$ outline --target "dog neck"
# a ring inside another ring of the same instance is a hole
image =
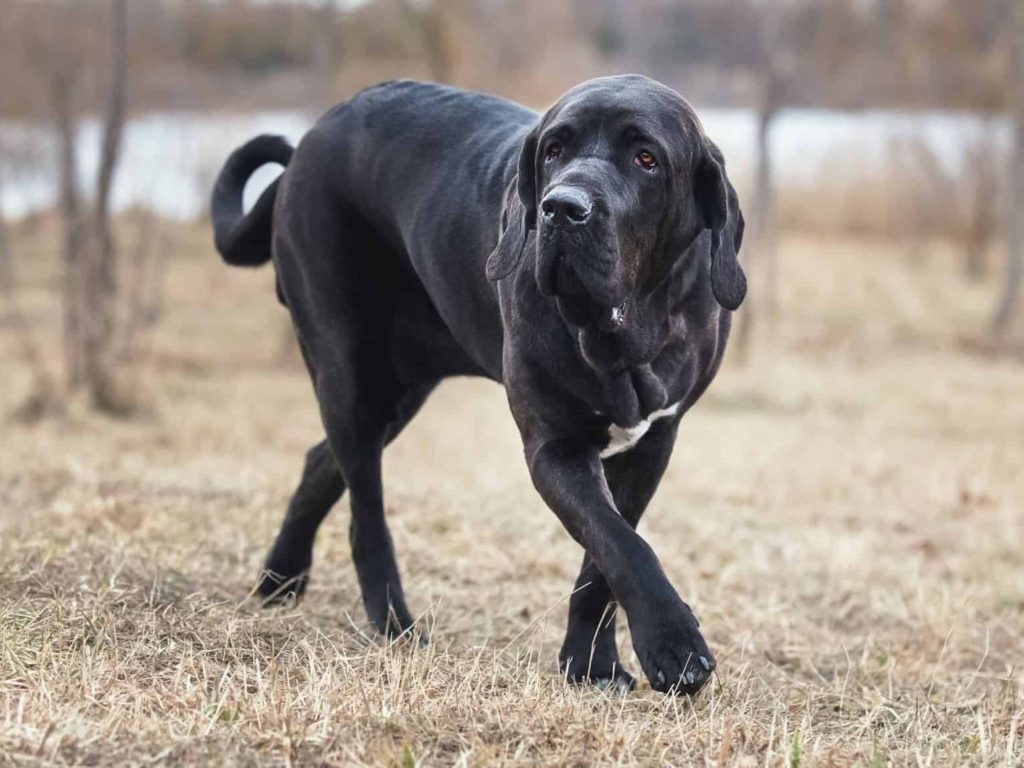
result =
[[[577,354],[599,379],[608,413],[619,427],[631,427],[641,422],[649,415],[665,408],[668,402],[666,384],[655,371],[655,363],[668,344],[680,338],[685,327],[694,323],[704,326],[709,319],[706,315],[715,309],[708,286],[700,282],[702,260],[696,260],[688,267],[675,270],[649,294],[627,300],[624,316],[620,325],[609,331],[594,324],[576,327],[566,321],[575,334]]]

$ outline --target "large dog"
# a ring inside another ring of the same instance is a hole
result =
[[[319,404],[327,440],[309,450],[304,472],[268,558],[258,589],[268,598],[302,593],[310,569],[315,531],[347,487],[350,495],[352,553],[367,614],[380,631],[393,636],[413,629],[384,513],[381,474],[382,448],[402,430],[442,378],[458,375],[482,375],[504,385],[536,489],[586,553],[571,601],[560,661],[568,680],[632,687],[634,678],[618,664],[613,607],[624,607],[641,668],[656,690],[694,694],[704,685],[716,665],[692,613],[668,580],[652,549],[634,530],[668,463],[680,418],[708,387],[722,360],[732,313],[744,299],[747,283],[737,260],[744,222],[722,158],[688,103],[673,90],[642,76],[591,80],[567,92],[543,116],[493,96],[411,81],[387,83],[361,92],[320,119],[295,150],[279,137],[257,137],[228,158],[211,202],[217,249],[229,264],[254,266],[274,260],[280,301],[288,306]],[[247,215],[242,210],[243,185],[256,168],[271,161],[287,168]]]

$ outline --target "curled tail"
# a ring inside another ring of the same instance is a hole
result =
[[[219,174],[212,194],[211,211],[216,249],[228,264],[239,266],[260,266],[271,259],[272,215],[279,180],[275,180],[261,195],[252,210],[247,214],[243,213],[243,193],[246,182],[254,171],[268,163],[276,163],[286,167],[295,149],[282,137],[273,135],[262,135],[251,140],[233,152]]]

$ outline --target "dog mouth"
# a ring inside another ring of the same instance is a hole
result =
[[[630,301],[625,291],[611,275],[603,274],[614,270],[595,268],[594,264],[601,259],[590,252],[600,253],[600,249],[587,249],[588,256],[570,256],[556,241],[546,243],[539,255],[537,266],[537,280],[539,289],[543,295],[556,299],[560,312],[569,324],[579,327],[595,327],[606,333],[614,333],[625,326],[629,318]],[[584,265],[584,269],[577,268],[577,264]]]
[[[577,327],[594,327],[605,333],[615,333],[625,327],[629,313],[629,298],[613,303],[607,299],[602,300],[596,299],[587,290],[579,290],[579,281],[569,280],[570,285],[563,288],[561,280],[557,284],[555,295],[560,311],[566,321]]]

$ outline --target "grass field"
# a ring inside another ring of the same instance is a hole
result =
[[[963,287],[949,249],[937,244],[924,263],[910,263],[897,249],[871,242],[784,241],[779,318],[773,333],[758,333],[747,363],[730,358],[709,393],[684,422],[671,468],[641,527],[681,593],[694,607],[719,662],[718,679],[696,700],[665,698],[645,686],[625,696],[565,687],[555,659],[580,552],[531,488],[502,390],[480,380],[449,382],[386,455],[386,501],[411,606],[433,630],[429,648],[387,645],[368,632],[348,552],[347,511],[342,503],[321,530],[309,596],[300,606],[266,611],[246,599],[309,447],[322,437],[309,382],[293,358],[281,361],[286,319],[273,299],[271,273],[227,269],[198,228],[178,234],[168,277],[166,308],[135,386],[144,408],[136,418],[115,420],[73,406],[67,418],[0,425],[0,764],[571,765],[1022,765],[1024,743],[1024,363],[972,353],[963,341],[983,333],[992,287]],[[56,309],[48,229],[19,239],[27,309],[49,350],[56,347]],[[29,377],[0,326],[0,409],[6,417],[28,395]],[[624,628],[620,641],[626,666],[638,672]]]

